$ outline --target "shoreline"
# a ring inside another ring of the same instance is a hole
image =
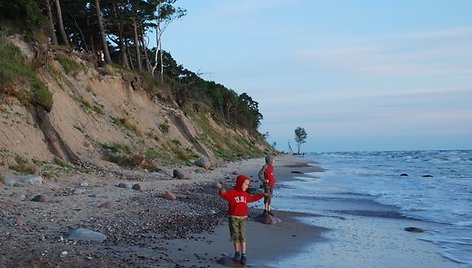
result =
[[[265,160],[261,158],[229,163],[209,171],[188,166],[184,170],[193,176],[191,180],[152,178],[139,182],[141,189],[135,190],[117,187],[121,180],[108,176],[75,176],[64,182],[50,182],[40,186],[10,187],[0,188],[0,196],[2,228],[0,235],[0,267],[225,267],[216,261],[224,254],[232,256],[233,250],[229,237],[225,201],[218,197],[214,183],[229,176],[231,183],[236,174],[243,174],[251,178],[252,184],[255,188],[259,185],[257,175]],[[412,225],[421,227],[429,231],[434,229],[434,224],[401,217],[395,207],[381,205],[366,197],[347,193],[343,199],[316,198],[306,200],[310,205],[310,212],[304,211],[295,212],[282,208],[286,202],[281,195],[286,189],[296,189],[313,180],[317,180],[317,173],[324,170],[308,159],[290,155],[276,156],[275,169],[277,184],[274,200],[274,214],[283,220],[281,224],[269,225],[254,221],[255,216],[261,213],[263,205],[261,201],[251,204],[247,232],[248,242],[247,246],[248,264],[253,267],[286,267],[290,266],[309,267],[314,264],[319,267],[462,267],[458,264],[439,255],[437,245],[421,240],[422,234],[406,232],[404,228]],[[78,227],[87,228],[104,233],[108,238],[102,242],[64,240],[70,230]],[[48,197],[48,201],[43,203],[21,200],[22,195],[34,196],[39,193]],[[177,200],[168,200],[162,197],[167,191],[172,192]],[[76,191],[78,184],[88,181],[88,186],[81,187],[83,192]],[[101,206],[109,201],[113,205],[108,208]]]

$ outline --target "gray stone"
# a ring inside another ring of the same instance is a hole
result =
[[[48,202],[48,198],[46,196],[42,195],[37,195],[32,199],[31,200],[31,201],[36,202]]]
[[[210,167],[210,163],[209,159],[205,157],[202,157],[198,159],[193,163],[197,166],[202,167],[206,169],[209,169]]]
[[[133,185],[131,183],[127,182],[122,182],[118,184],[118,187],[122,188],[131,189]]]
[[[178,179],[181,180],[187,180],[191,178],[183,171],[179,169],[174,169],[173,172],[173,177]]]
[[[5,176],[3,179],[3,182],[6,186],[11,187],[17,187],[21,185],[12,177],[10,176]]]
[[[115,209],[116,207],[116,203],[112,201],[106,201],[106,202],[102,204],[99,206],[100,208],[111,209]]]
[[[85,189],[80,187],[78,187],[73,190],[74,194],[81,194],[85,193]]]
[[[39,175],[24,175],[19,177],[19,181],[26,184],[37,185],[41,185],[43,181],[43,178]]]
[[[70,231],[66,238],[69,240],[82,241],[93,241],[102,242],[108,238],[103,234],[99,232],[93,231],[89,229],[83,228],[78,228]]]

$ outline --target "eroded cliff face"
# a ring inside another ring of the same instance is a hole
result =
[[[112,67],[98,68],[89,62],[85,56],[73,51],[65,52],[58,49],[48,49],[48,54],[43,67],[38,69],[38,74],[54,97],[51,112],[32,106],[27,107],[14,97],[3,94],[0,104],[1,117],[0,124],[0,148],[4,155],[9,154],[48,162],[57,157],[68,162],[83,161],[98,163],[111,160],[105,156],[104,151],[116,148],[126,148],[123,153],[138,156],[136,161],[150,161],[165,162],[170,159],[187,161],[204,156],[214,162],[221,160],[221,154],[218,150],[231,148],[235,154],[244,155],[246,151],[256,155],[272,149],[258,137],[254,137],[244,130],[233,129],[216,122],[211,118],[211,114],[202,115],[192,114],[190,119],[172,100],[161,101],[154,97],[141,87],[140,78],[130,72],[116,69]],[[40,53],[35,52],[36,48],[18,39],[12,39],[30,63],[34,63]],[[73,72],[66,73],[63,66],[56,59],[59,54],[66,56],[81,67]],[[27,90],[27,85],[18,84],[16,90]],[[215,133],[227,138],[223,140],[208,134]],[[196,121],[203,121],[208,123],[200,126]]]

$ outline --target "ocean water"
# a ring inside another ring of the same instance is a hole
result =
[[[350,197],[355,197],[358,201],[364,199],[392,207],[399,215],[425,222],[437,223],[437,227],[419,238],[437,245],[441,256],[450,260],[468,267],[472,267],[472,150],[462,150],[460,151],[396,151],[374,152],[318,153],[309,154],[304,157],[316,162],[327,171],[313,174],[316,178],[299,178],[305,183],[295,182],[284,183],[277,193],[285,201],[274,204],[274,208],[303,212],[316,213],[324,215],[328,213],[323,207],[323,200],[330,200],[330,208],[336,205],[336,200],[345,200]],[[341,201],[338,209],[343,210]]]

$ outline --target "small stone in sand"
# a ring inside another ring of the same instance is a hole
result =
[[[424,232],[424,229],[417,227],[407,227],[403,229],[406,231],[411,232],[415,232],[419,233]]]
[[[37,195],[32,199],[31,200],[31,201],[36,202],[46,202],[48,201],[46,196],[42,195]]]

